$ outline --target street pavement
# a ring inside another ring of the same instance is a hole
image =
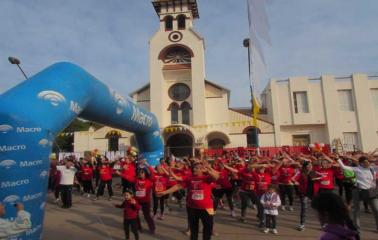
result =
[[[105,192],[105,197],[97,201],[93,201],[93,198],[85,198],[75,193],[73,199],[73,207],[70,209],[62,209],[59,204],[53,203],[51,195],[46,206],[46,214],[44,224],[44,234],[43,239],[48,240],[82,240],[86,239],[95,240],[124,240],[122,209],[117,209],[113,205],[122,201],[119,191],[116,191],[116,195],[112,201],[108,201]],[[278,228],[278,235],[269,234],[265,234],[257,227],[256,216],[256,210],[248,209],[247,213],[248,217],[246,223],[241,223],[237,219],[231,217],[228,210],[219,210],[215,216],[215,230],[219,235],[212,239],[218,240],[248,240],[252,239],[257,240],[281,239],[285,240],[314,239],[318,239],[321,233],[319,224],[315,214],[311,209],[309,210],[308,223],[305,232],[300,232],[296,230],[299,219],[299,210],[298,201],[297,199],[294,212],[280,211],[277,221]],[[146,223],[142,220],[144,230],[140,235],[140,239],[144,240],[161,239],[167,240],[190,239],[183,233],[187,225],[185,208],[180,209],[177,204],[172,204],[172,211],[167,211],[164,220],[156,220],[156,232],[154,236],[148,233]],[[362,229],[361,239],[368,240],[378,239],[378,233],[374,230],[375,222],[372,214],[362,213],[362,217],[361,221]],[[236,210],[239,217],[240,211]],[[202,239],[201,234],[199,239]]]

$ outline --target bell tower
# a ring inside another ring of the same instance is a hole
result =
[[[153,0],[152,3],[159,20],[159,29],[152,37],[149,42],[150,66],[150,109],[156,115],[161,126],[164,127],[174,124],[197,125],[206,124],[205,99],[205,79],[204,44],[204,40],[193,28],[193,24],[194,20],[199,18],[198,6],[196,0]]]

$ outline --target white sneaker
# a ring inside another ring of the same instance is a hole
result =
[[[85,197],[90,198],[90,194],[86,194],[88,195]]]
[[[264,228],[262,232],[266,234],[270,231],[268,230],[270,229],[266,228],[265,229]]]
[[[54,200],[54,203],[58,203],[60,200],[61,199],[57,198]]]
[[[231,215],[234,219],[236,216],[236,214],[234,210],[231,211]]]
[[[281,209],[282,211],[286,211],[286,207],[285,206],[281,206]]]
[[[252,204],[252,209],[256,210],[256,208],[257,208],[255,204]]]
[[[274,234],[278,234],[278,233],[277,229],[273,229],[270,231]]]
[[[290,206],[289,209],[289,211],[294,211],[294,208]]]
[[[299,231],[304,231],[305,229],[305,225],[299,225],[298,230]]]

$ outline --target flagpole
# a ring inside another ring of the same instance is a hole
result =
[[[256,145],[255,145],[257,152],[258,156],[260,154],[259,143],[259,138],[258,133],[257,122],[255,119],[254,113],[255,109],[254,92],[253,82],[251,70],[253,71],[253,68],[251,60],[252,51],[251,50],[251,42],[249,38],[247,38],[243,40],[243,46],[247,48],[248,52],[248,65],[249,75],[248,73],[250,84],[251,104],[251,116],[253,120],[254,129],[253,130],[254,139],[256,140]]]

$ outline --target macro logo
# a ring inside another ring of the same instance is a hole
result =
[[[47,139],[41,139],[38,143],[40,146],[45,147],[52,146],[52,142]]]
[[[41,198],[43,195],[43,193],[41,192],[34,194],[29,194],[22,197],[23,202],[26,202]]]
[[[35,160],[33,161],[21,161],[19,165],[20,167],[21,168],[25,168],[39,166],[43,164],[43,160]]]
[[[52,106],[56,107],[60,105],[59,104],[66,101],[65,97],[61,94],[58,92],[50,90],[45,90],[47,91],[42,91],[37,94],[38,98],[43,100],[48,101],[50,102]]]
[[[41,172],[39,176],[44,179],[45,178],[48,176],[48,172],[45,170]]]
[[[10,195],[6,197],[3,199],[3,202],[9,204],[13,204],[20,201],[20,197],[16,195]]]
[[[29,184],[30,182],[30,180],[28,179],[20,179],[22,180],[12,181],[7,181],[1,182],[0,187],[1,188],[7,188],[16,187]]]
[[[26,150],[26,145],[3,145],[1,146],[0,147],[0,152],[9,152],[13,151]]]
[[[160,132],[158,131],[154,131],[153,134],[153,136],[158,137],[160,136]]]
[[[4,134],[9,132],[10,131],[14,130],[13,129],[13,127],[9,125],[5,124],[1,124],[3,125],[0,125],[0,133],[4,133]]]
[[[12,166],[16,165],[16,162],[13,160],[8,159],[6,160],[0,161],[0,168],[10,169]]]

